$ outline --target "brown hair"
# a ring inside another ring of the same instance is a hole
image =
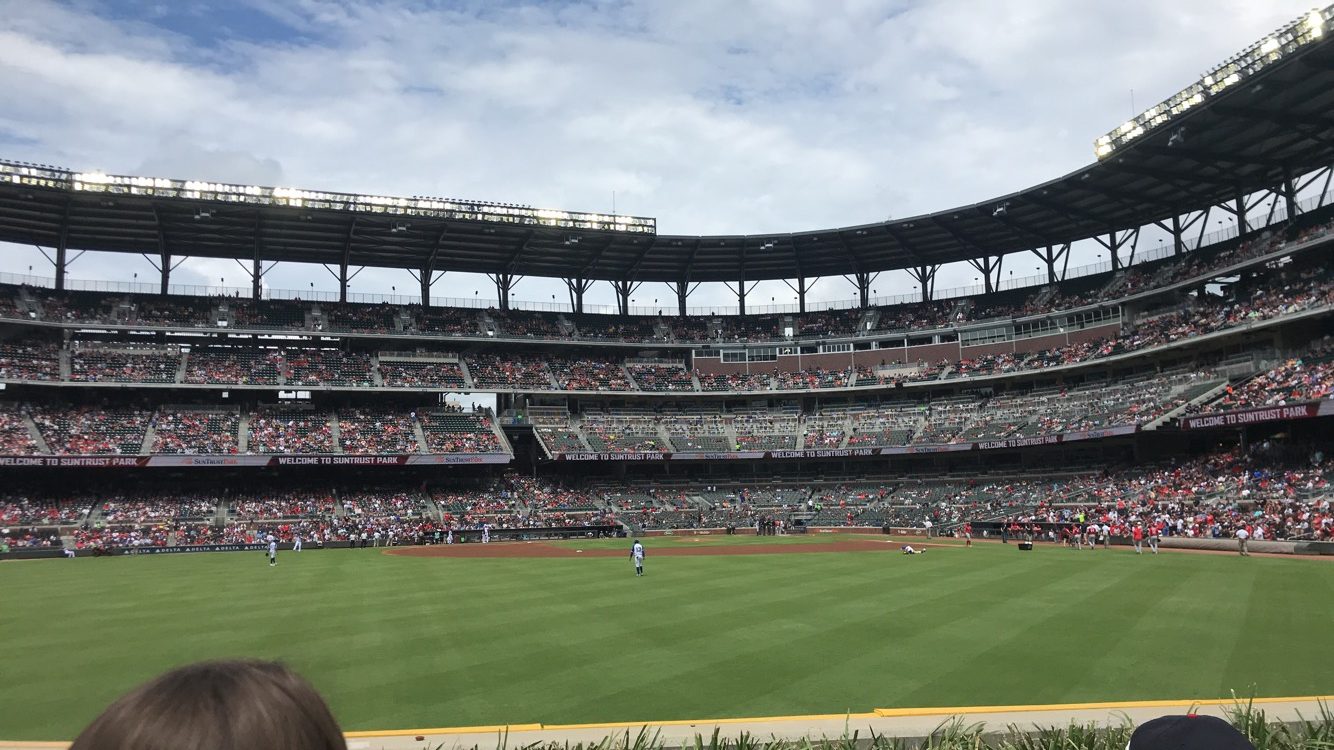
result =
[[[340,729],[323,699],[308,682],[282,664],[257,660],[205,662],[178,668],[151,680],[115,701],[80,734],[69,750],[346,750],[346,743]]]

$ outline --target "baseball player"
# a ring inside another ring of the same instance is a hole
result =
[[[906,555],[911,555],[924,554],[926,550],[925,548],[919,550],[912,547],[911,545],[906,544],[901,547],[902,553]]]
[[[301,537],[299,533],[295,533],[293,536],[293,546],[292,551],[297,552],[301,551],[302,547],[302,541]]]
[[[964,546],[969,547],[972,547],[972,527],[970,522],[966,522],[963,527],[963,534],[966,541]]]
[[[630,556],[634,564],[636,572],[636,577],[641,577],[644,575],[643,570],[643,563],[645,551],[644,547],[640,541],[636,539],[632,545]]]
[[[1144,532],[1142,525],[1136,524],[1132,531],[1132,535],[1134,546],[1136,553],[1142,555],[1143,550]]]
[[[69,548],[64,548],[62,551],[63,555],[68,558],[75,558],[76,554],[74,550]]]
[[[450,545],[454,544],[454,533],[451,526],[451,528],[447,529],[446,536],[446,544]]]
[[[489,543],[490,537],[489,524],[483,524],[482,529],[482,543]]]
[[[1150,524],[1149,535],[1149,542],[1150,548],[1153,554],[1158,554],[1159,544],[1161,537],[1161,533],[1162,527],[1161,522],[1154,522]]]
[[[276,538],[272,535],[268,535],[268,546],[267,551],[270,567],[276,566],[276,561],[277,543]]]

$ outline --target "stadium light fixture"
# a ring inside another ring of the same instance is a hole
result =
[[[1334,4],[1322,10],[1314,10],[1279,29],[1208,72],[1196,82],[1095,140],[1094,151],[1096,158],[1103,159],[1137,139],[1178,118],[1212,97],[1221,94],[1294,52],[1321,39],[1334,21]]]
[[[312,191],[286,187],[271,187],[138,176],[110,175],[100,171],[76,172],[66,169],[0,160],[0,182],[77,192],[179,199],[380,214],[398,217],[414,217],[549,227],[570,230],[580,229],[656,235],[656,220],[650,217],[577,212],[481,201],[424,197],[404,198],[389,196]]]

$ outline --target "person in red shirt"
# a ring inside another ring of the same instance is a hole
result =
[[[966,547],[971,547],[972,541],[972,527],[970,522],[966,522],[963,528]]]
[[[1142,550],[1144,534],[1142,526],[1138,524],[1133,528],[1132,535],[1135,550],[1137,554],[1142,554]]]

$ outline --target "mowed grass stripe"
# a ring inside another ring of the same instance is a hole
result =
[[[255,552],[0,564],[0,587],[23,607],[0,606],[0,628],[13,674],[40,677],[0,682],[0,738],[67,739],[119,692],[173,665],[202,658],[244,655],[286,659],[314,681],[348,729],[539,722],[558,723],[863,711],[880,706],[998,704],[1146,698],[1216,697],[1255,686],[1262,696],[1334,693],[1316,652],[1287,645],[1320,643],[1331,614],[1331,568],[1310,562],[1187,555],[1134,556],[1121,551],[1082,553],[1049,548],[1022,554],[1005,545],[936,550],[918,558],[878,552],[716,557],[651,557],[643,580],[634,578],[629,559],[429,559],[385,556],[374,550],[317,550],[282,554],[274,571]]]
[[[1120,600],[1120,592],[1135,585],[1124,567],[1095,572],[1085,569],[1083,560],[1058,560],[1043,582],[1017,590],[989,591],[972,616],[971,637],[957,637],[952,644],[952,669],[923,671],[930,679],[918,679],[919,684],[894,697],[892,706],[948,705],[952,685],[969,682],[976,703],[999,705],[1018,692],[1034,696],[1023,703],[1068,703],[1069,687],[1090,667],[1091,655],[1103,652],[1102,645],[1091,645],[1094,639],[1106,639],[1106,630],[1089,627],[1084,620],[1087,613],[1110,614],[1101,603]],[[923,634],[921,647],[935,653],[940,650],[940,639],[931,634]],[[1051,665],[1067,665],[1065,675],[1051,669]]]
[[[554,711],[589,711],[592,716],[603,703],[601,694],[623,691],[627,678],[616,679],[614,670],[632,672],[661,686],[668,671],[681,663],[681,651],[706,656],[709,652],[708,642],[719,642],[721,631],[748,627],[748,622],[758,616],[757,603],[772,603],[775,594],[753,581],[753,574],[764,569],[751,566],[748,560],[696,558],[689,564],[674,567],[653,579],[634,579],[627,561],[609,567],[599,560],[593,567],[613,575],[605,587],[610,596],[581,604],[595,624],[560,641],[559,654],[543,653],[552,668],[544,671],[506,657],[484,668],[501,670],[496,674],[509,693],[533,692]],[[811,591],[785,583],[782,606],[798,607]],[[706,578],[711,582],[702,586],[696,583],[725,562],[726,573]],[[637,600],[627,604],[621,590],[627,585]],[[719,609],[736,613],[728,623],[720,619]],[[661,664],[656,660],[664,646],[669,650]],[[735,635],[722,639],[731,644]]]

